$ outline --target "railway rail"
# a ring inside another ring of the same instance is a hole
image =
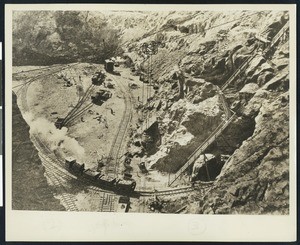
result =
[[[35,81],[41,78],[49,76],[57,73],[61,71],[72,67],[77,65],[77,63],[69,65],[66,65],[64,66],[54,70],[52,70],[48,73],[44,74],[46,73],[40,74],[38,75],[21,84],[14,86],[13,85],[13,89],[15,88],[22,87],[19,90],[23,88],[23,86],[30,84]]]
[[[59,193],[58,196],[65,208],[69,211],[78,211],[78,208],[76,207],[75,200],[74,196],[68,193],[66,186],[67,181],[77,180],[78,182],[77,186],[81,187],[89,185],[91,183],[88,181],[78,180],[77,177],[68,172],[63,166],[64,163],[56,157],[50,157],[53,153],[42,141],[37,135],[32,134],[31,139],[39,151],[39,155],[45,168],[47,177],[49,182],[56,187]],[[49,76],[71,66],[67,66],[45,74],[39,75],[27,82],[23,88],[20,97],[22,108],[25,112],[29,111],[27,100],[27,91],[31,82],[35,81],[43,77]],[[111,200],[115,199],[113,192],[105,191],[98,187],[94,186],[88,186],[88,189],[99,193],[103,193],[106,197],[103,201],[106,205],[103,205],[103,209],[110,212],[114,211],[114,204],[110,204]],[[107,202],[106,198],[110,198]],[[106,208],[109,204],[110,208]]]
[[[60,65],[62,64],[57,64],[55,65],[49,66],[38,68],[27,70],[23,71],[23,70],[21,71],[12,73],[12,75],[25,74],[23,73],[38,71],[48,70],[54,67],[62,66]]]
[[[179,188],[175,188],[163,190],[144,191],[138,191],[138,193],[142,196],[154,196],[152,195],[160,196],[164,196],[175,195],[192,192],[197,190],[198,192],[199,190],[203,192],[205,190],[209,188],[213,185],[213,182],[209,182],[205,183],[201,182],[202,183],[195,183],[194,186],[183,187]]]
[[[79,179],[65,169],[64,162],[60,159],[45,145],[43,141],[38,135],[32,134],[31,137],[32,141],[38,149],[43,165],[46,171],[45,175],[47,176],[49,183],[57,188],[58,193],[57,195],[68,211],[78,211],[76,204],[76,200],[74,196],[68,193],[69,182],[73,181],[71,184],[81,188],[85,187],[101,195],[100,201],[101,211],[106,212],[112,212],[115,210],[117,195],[113,192],[104,190],[92,184],[91,182]],[[110,169],[109,175],[110,174],[115,176],[117,172],[116,170],[118,166],[118,157],[120,154],[128,126],[130,123],[132,115],[132,106],[131,97],[128,93],[124,92],[125,108],[122,121],[119,126],[118,131],[111,149],[110,154],[111,156],[115,156],[114,163]],[[149,191],[135,191],[140,196],[145,198],[155,194],[161,196],[174,195],[191,192],[197,189],[194,187],[186,187],[184,188],[175,188],[167,190],[162,190],[153,192]],[[27,91],[31,82],[35,81],[43,77],[49,76],[69,67],[71,66],[67,66],[55,70],[45,74],[39,75],[27,82],[20,96],[23,109],[25,112],[29,111],[26,95],[27,95]],[[123,91],[125,91],[125,85],[113,78],[120,86]],[[81,98],[80,103],[84,103],[83,98],[87,98],[89,89],[88,89],[83,97]],[[76,111],[73,116],[81,112]]]
[[[107,166],[106,171],[109,176],[116,177],[118,171],[117,170],[119,164],[120,152],[124,143],[124,139],[126,135],[127,129],[132,117],[132,99],[129,93],[126,93],[126,91],[124,86],[122,82],[116,81],[116,79],[112,76],[111,78],[117,83],[119,84],[124,96],[125,102],[125,108],[122,117],[122,119],[119,125],[117,133],[111,146],[108,159],[110,159],[110,160],[107,164]]]

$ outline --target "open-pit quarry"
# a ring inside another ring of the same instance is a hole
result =
[[[81,35],[82,42],[67,39],[60,28],[77,28],[66,22],[62,25],[63,13],[56,14],[45,12],[40,16],[30,17],[44,20],[38,25],[47,29],[47,34],[33,28],[30,34],[37,37],[35,42],[23,47],[18,38],[30,39],[23,32],[21,20],[24,16],[17,13],[14,17],[15,25],[13,34],[16,41],[12,79],[13,106],[12,135],[12,207],[16,210],[50,210],[151,213],[237,214],[289,214],[289,15],[284,11],[190,12],[139,12],[135,15],[125,12],[103,13],[82,11],[68,17],[76,18],[83,30],[89,30],[89,35]],[[119,35],[103,37],[103,46],[96,47],[95,36],[100,35],[95,27],[100,19],[106,21],[103,28],[111,27]],[[88,49],[84,45],[88,42],[93,43]]]

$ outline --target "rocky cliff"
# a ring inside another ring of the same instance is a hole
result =
[[[150,101],[157,106],[144,108],[145,115],[158,115],[160,123],[161,143],[156,152],[144,157],[148,167],[172,173],[176,172],[186,161],[190,155],[225,118],[225,111],[218,96],[216,86],[221,87],[234,72],[250,57],[254,57],[243,72],[223,91],[226,102],[236,114],[236,118],[223,133],[227,147],[220,147],[220,138],[205,151],[217,155],[231,155],[210,190],[203,196],[195,196],[190,198],[197,201],[196,207],[191,205],[190,211],[204,214],[215,213],[221,214],[230,213],[288,214],[289,210],[289,87],[288,69],[289,61],[288,38],[283,38],[265,56],[264,48],[280,30],[289,19],[285,12],[260,12],[258,13],[237,13],[230,15],[223,13],[199,13],[191,19],[179,23],[179,18],[172,19],[172,27],[164,30],[165,47],[152,57],[153,83],[160,87]],[[143,58],[137,54],[139,43],[150,40],[148,36],[131,45],[128,55],[134,63],[143,70]],[[191,26],[199,25],[201,22],[203,34],[188,35],[191,31]],[[180,79],[174,75],[179,71],[184,73],[183,84],[183,97],[180,93]]]
[[[287,214],[289,210],[289,54],[288,32],[265,54],[265,49],[275,36],[288,21],[287,13],[279,11],[249,11],[219,12],[200,11],[194,12],[108,13],[100,15],[82,13],[72,17],[77,20],[83,29],[93,31],[97,23],[103,23],[103,28],[112,25],[121,41],[123,54],[127,59],[127,65],[132,68],[132,75],[139,75],[149,71],[151,77],[150,84],[155,91],[146,105],[139,107],[140,122],[154,117],[144,135],[137,131],[132,136],[132,145],[128,147],[144,159],[146,168],[174,174],[187,160],[191,154],[210,134],[219,125],[228,120],[228,112],[220,95],[220,89],[245,61],[250,60],[245,68],[222,92],[226,104],[236,116],[218,139],[206,149],[205,153],[215,155],[219,160],[229,156],[211,188],[204,196],[199,193],[189,198],[188,203],[195,203],[186,208],[191,212],[209,214],[213,213],[224,214],[232,213]],[[97,41],[99,37],[92,35],[96,46],[91,47],[82,39],[75,43],[70,38],[73,29],[68,27],[58,14],[56,21],[48,21],[45,25],[53,25],[51,33],[34,32],[43,40],[34,46],[45,51],[45,44],[50,45],[53,54],[64,53],[65,57],[80,60],[81,55],[87,57],[97,49]],[[142,53],[141,44],[155,40],[163,44],[158,48],[158,52],[149,59]],[[63,30],[68,30],[70,35],[63,37]],[[74,50],[78,56],[72,56]],[[25,47],[32,51],[31,46]],[[57,40],[57,47],[53,40]],[[15,31],[22,30],[16,27]]]

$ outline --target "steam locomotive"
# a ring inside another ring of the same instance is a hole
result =
[[[68,171],[80,178],[85,179],[93,183],[94,185],[99,187],[105,189],[111,190],[116,192],[129,193],[134,192],[136,186],[136,182],[132,179],[128,180],[122,179],[118,179],[110,177],[93,170],[89,169],[85,169],[85,165],[82,163],[77,162],[75,158],[69,157],[65,159],[65,164]]]

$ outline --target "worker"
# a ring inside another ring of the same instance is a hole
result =
[[[115,113],[112,108],[110,108],[112,116],[113,115],[115,115]]]

